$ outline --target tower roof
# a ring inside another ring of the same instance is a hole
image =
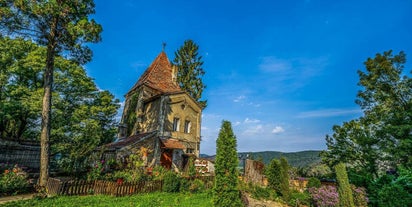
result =
[[[175,73],[165,52],[163,50],[151,64],[141,76],[137,82],[132,88],[129,92],[133,91],[136,88],[142,85],[146,85],[153,88],[158,90],[164,93],[173,92],[180,92],[181,90],[177,82],[175,77]]]

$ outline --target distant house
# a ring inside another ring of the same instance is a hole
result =
[[[211,161],[211,160],[203,158],[197,158],[194,163],[195,164],[196,172],[200,174],[201,175],[213,175],[215,171],[214,162]]]
[[[201,118],[202,108],[195,100],[180,88],[177,82],[177,69],[171,65],[165,52],[161,52],[125,96],[126,97],[125,104],[118,136],[118,140],[105,146],[105,158],[115,158],[118,160],[123,160],[132,153],[139,151],[145,164],[148,168],[160,165],[168,169],[173,169],[180,172],[188,162],[190,156],[198,157],[200,148],[200,138]]]

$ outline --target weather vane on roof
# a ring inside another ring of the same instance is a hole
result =
[[[164,41],[162,44],[162,51],[164,51],[165,50],[166,44]]]

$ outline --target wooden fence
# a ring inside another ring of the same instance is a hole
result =
[[[158,191],[162,190],[163,181],[150,181],[128,182],[119,183],[110,181],[104,181],[100,180],[92,181],[80,180],[62,181],[53,178],[49,178],[47,185],[47,193],[50,195],[81,195],[100,194],[116,196],[122,196],[135,194],[140,193],[146,193]]]
[[[162,190],[163,180],[153,181],[126,182],[120,183],[109,181],[96,180],[96,181],[77,180],[63,181],[53,178],[49,178],[47,184],[47,191],[48,195],[81,195],[100,194],[116,196],[123,196],[135,194],[140,193],[147,193],[154,192]],[[205,176],[201,177],[197,177],[194,179],[199,179],[204,182],[206,188],[212,188],[213,186],[214,177],[210,176]]]

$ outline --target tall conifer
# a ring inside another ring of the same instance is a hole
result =
[[[237,168],[238,164],[236,138],[233,132],[231,124],[229,121],[223,121],[216,144],[217,148],[216,152],[215,171],[215,183],[213,191],[214,194],[213,199],[214,206],[223,207],[232,207],[243,206],[241,201],[240,192],[238,188],[238,173]]]
[[[198,51],[199,47],[194,41],[189,39],[185,41],[183,45],[175,53],[175,57],[172,64],[178,68],[177,75],[177,80],[181,88],[185,91],[193,98],[204,108],[208,105],[206,100],[201,100],[203,91],[206,87],[202,80],[202,78],[205,73],[202,67],[203,63],[202,56],[199,56]]]
[[[355,207],[353,197],[352,191],[349,183],[348,176],[346,170],[345,164],[341,163],[340,163],[335,166],[336,176],[338,184],[339,202],[339,206],[342,207]]]

